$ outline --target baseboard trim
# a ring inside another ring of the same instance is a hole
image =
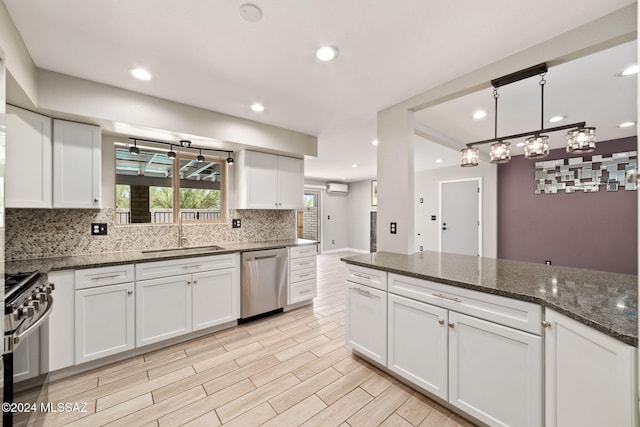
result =
[[[365,250],[350,248],[339,248],[341,249],[324,250],[320,253],[323,254],[328,254],[342,252],[353,252],[366,254],[371,253],[367,250]]]

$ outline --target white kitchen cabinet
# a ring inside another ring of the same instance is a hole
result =
[[[359,353],[380,364],[386,366],[387,358],[387,292],[367,286],[347,281],[346,308],[346,345]]]
[[[545,330],[545,365],[546,427],[579,426],[583,427],[618,426],[638,426],[638,396],[635,384],[637,360],[637,349],[556,312],[546,308],[545,317],[548,326]]]
[[[456,312],[449,311],[449,402],[465,412],[490,425],[503,426],[542,426],[542,341],[541,337]]]
[[[51,118],[25,110],[7,105],[6,118],[6,162],[5,199],[6,207],[13,208],[52,208],[52,159]]]
[[[48,277],[49,282],[55,285],[55,289],[52,294],[54,299],[52,310],[48,320],[49,328],[49,356],[48,367],[51,372],[74,365],[75,361],[75,310],[74,305],[75,301],[74,274],[74,270],[50,271]]]
[[[191,285],[193,280],[191,274],[136,282],[136,347],[149,344],[188,333],[192,330],[191,323]]]
[[[36,377],[40,374],[40,356],[39,333],[39,329],[28,335],[24,340],[23,339],[15,349],[13,356],[13,375],[14,383],[16,383]]]
[[[236,209],[303,209],[304,179],[304,163],[302,159],[293,158],[258,152],[243,150],[236,157],[236,190],[237,196]]]
[[[101,127],[54,119],[53,124],[53,208],[101,208]]]
[[[289,248],[289,257],[288,304],[294,304],[305,301],[312,300],[317,294],[317,264],[316,245],[305,245],[303,246],[294,246]]]
[[[77,364],[114,354],[134,348],[134,285],[132,281],[128,283],[111,285],[77,290],[75,294],[75,335],[76,349],[75,360]]]
[[[224,269],[193,274],[192,292],[193,318],[193,331],[237,320],[240,316],[240,305],[238,288],[237,283],[239,282],[238,269],[234,268]]]
[[[240,297],[239,254],[226,254],[136,264],[136,347],[142,346],[182,335],[194,331],[235,321],[240,317]]]
[[[448,360],[448,310],[391,294],[388,297],[388,368],[392,371],[424,389],[445,400],[448,398],[448,378],[447,374]]]

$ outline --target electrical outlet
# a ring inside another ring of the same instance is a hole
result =
[[[390,233],[393,234],[397,234],[397,223],[395,222],[391,222],[390,225]]]
[[[432,221],[436,221],[436,215],[431,215],[431,219]]]
[[[420,251],[423,251],[423,247],[422,244],[419,248]]]
[[[107,223],[91,223],[91,235],[107,235]]]
[[[332,240],[332,244],[335,244],[335,240]]]
[[[241,219],[232,219],[232,228],[241,228]]]
[[[330,216],[329,214],[327,217],[327,218],[329,221],[331,217]]]
[[[545,265],[552,265],[552,264],[551,260],[545,260]]]
[[[424,199],[422,198],[420,198],[419,201],[421,204],[424,203]]]

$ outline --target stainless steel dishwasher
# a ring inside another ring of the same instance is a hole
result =
[[[287,248],[272,249],[247,252],[241,253],[241,318],[245,319],[283,308],[286,303],[288,260],[288,252]]]

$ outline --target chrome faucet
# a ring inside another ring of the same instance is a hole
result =
[[[183,226],[182,215],[180,211],[179,214],[179,220],[178,239],[178,247],[180,247],[180,249],[183,245],[183,242],[188,239],[187,238],[183,236]]]

